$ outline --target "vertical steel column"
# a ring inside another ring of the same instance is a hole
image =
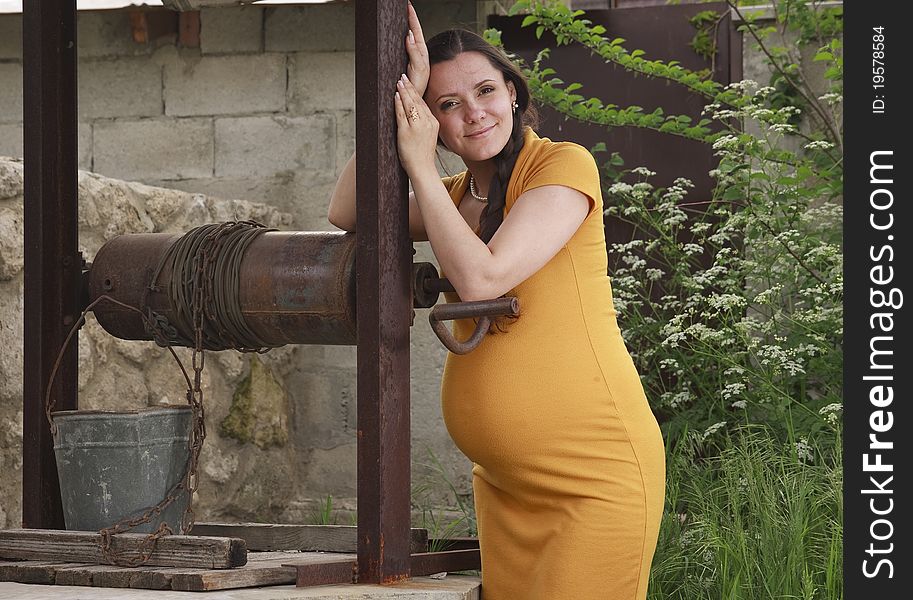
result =
[[[45,389],[53,364],[68,331],[78,315],[81,263],[77,246],[77,128],[76,53],[76,0],[27,0],[23,5],[24,168],[24,275],[23,472],[23,526],[33,528],[64,528],[57,473],[51,438],[44,412]],[[64,357],[54,385],[57,409],[75,409],[77,402],[77,353],[75,343]]]
[[[407,0],[356,3],[356,124],[358,212],[356,225],[357,311],[358,535],[358,582],[387,583],[410,577],[410,390],[409,347],[412,302],[410,297],[411,247],[408,229],[408,180],[398,160],[394,103],[395,82],[407,65],[403,43],[407,30]]]

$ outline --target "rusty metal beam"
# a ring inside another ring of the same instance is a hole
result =
[[[23,473],[22,523],[27,528],[65,528],[51,435],[44,414],[44,397],[51,369],[68,331],[79,314],[81,262],[77,246],[77,129],[76,52],[76,0],[31,0],[23,3],[24,181],[24,274]],[[58,410],[75,409],[77,405],[77,352],[74,344],[64,355],[53,389]]]
[[[405,71],[407,58],[402,42],[407,32],[407,0],[357,3],[356,9],[356,145],[358,152],[356,187],[359,191],[356,230],[357,305],[358,533],[358,580],[369,583],[386,583],[406,579],[410,576],[410,400],[411,246],[408,229],[408,182],[398,159],[393,94],[398,76]]]

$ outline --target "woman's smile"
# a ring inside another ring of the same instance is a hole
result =
[[[483,130],[477,132],[466,136],[473,139],[477,139],[487,137],[489,133],[494,130],[495,124],[488,127]]]

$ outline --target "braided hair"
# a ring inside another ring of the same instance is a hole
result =
[[[437,34],[426,42],[431,65],[451,60],[464,52],[475,51],[485,56],[493,67],[501,72],[506,81],[512,81],[516,91],[518,108],[513,114],[513,123],[510,137],[505,146],[494,158],[495,171],[489,186],[488,200],[480,216],[480,237],[485,243],[489,242],[503,221],[504,211],[508,184],[519,154],[523,146],[525,126],[536,128],[539,123],[538,111],[530,102],[530,93],[525,77],[503,52],[473,32],[461,29],[452,29]],[[442,140],[438,137],[438,146],[446,148]]]

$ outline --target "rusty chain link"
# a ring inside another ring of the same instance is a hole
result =
[[[45,411],[53,436],[58,434],[52,416],[55,400],[50,392],[66,348],[88,314],[100,301],[108,301],[138,313],[146,329],[157,345],[167,348],[180,368],[187,385],[186,398],[192,412],[192,425],[189,443],[189,454],[182,479],[171,488],[160,502],[99,531],[101,554],[108,563],[119,566],[133,567],[145,564],[153,553],[159,539],[174,532],[164,521],[141,542],[138,554],[132,557],[121,556],[113,547],[113,537],[151,521],[176,500],[182,492],[187,494],[187,505],[181,519],[180,533],[188,533],[194,525],[193,496],[198,487],[198,461],[206,435],[202,383],[206,349],[233,349],[243,352],[266,353],[272,346],[260,342],[246,324],[238,302],[240,264],[245,250],[258,235],[271,230],[254,221],[229,222],[196,227],[176,240],[163,255],[143,295],[142,308],[133,307],[107,295],[101,295],[85,308],[67,336],[53,367],[46,392]],[[169,266],[172,278],[168,285],[175,324],[147,307],[148,292],[162,292],[158,277]],[[173,345],[191,346],[192,380],[174,350]]]

